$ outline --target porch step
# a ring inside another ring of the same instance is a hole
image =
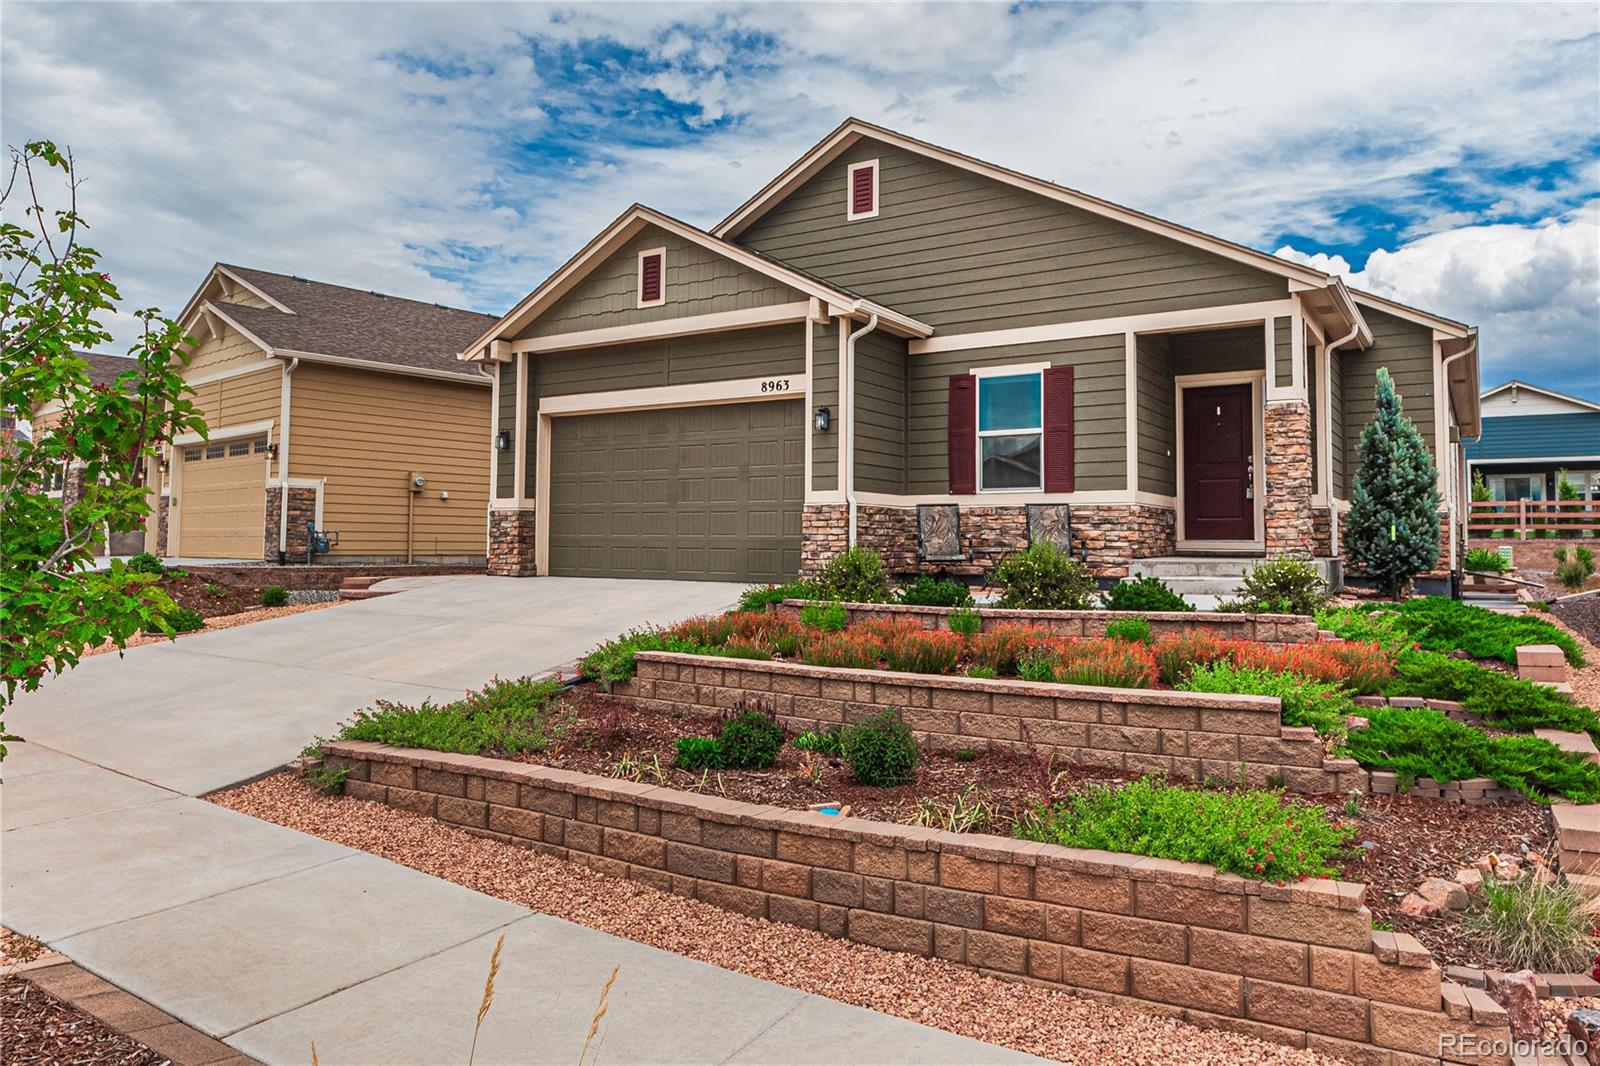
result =
[[[1266,560],[1257,557],[1199,556],[1176,556],[1135,559],[1130,564],[1130,577],[1152,576],[1160,579],[1175,592],[1187,598],[1208,597],[1226,598],[1236,595],[1244,576],[1252,569]],[[1329,572],[1329,560],[1311,560],[1326,579]]]

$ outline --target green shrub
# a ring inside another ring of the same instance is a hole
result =
[[[1019,656],[1016,669],[1017,675],[1022,681],[1052,683],[1057,681],[1057,668],[1059,664],[1059,656],[1053,647],[1043,645],[1028,648]]]
[[[1501,553],[1489,549],[1479,548],[1470,548],[1465,554],[1464,567],[1468,572],[1502,574],[1509,571],[1511,564]]]
[[[968,668],[967,676],[974,678],[993,680],[998,677],[997,672],[991,667],[979,665],[974,665]]]
[[[1086,568],[1049,542],[1041,542],[1006,557],[995,569],[992,580],[1002,593],[997,605],[1003,608],[1080,610],[1089,608],[1097,585]]]
[[[339,731],[339,739],[363,740],[398,746],[474,755],[489,753],[513,754],[544,749],[562,729],[549,723],[550,708],[561,687],[560,681],[525,678],[514,680],[496,680],[456,701],[438,706],[429,701],[413,706],[379,700],[373,708],[361,711]]]
[[[196,631],[204,628],[206,624],[204,616],[199,612],[189,608],[181,607],[166,616],[166,622],[172,633],[184,633]]]
[[[209,596],[214,599],[224,599],[227,594],[226,589],[216,584],[207,582],[203,586],[203,591]]]
[[[1279,559],[1258,564],[1245,575],[1238,590],[1239,597],[1220,606],[1220,610],[1270,614],[1313,615],[1328,602],[1330,595],[1327,584],[1314,564],[1303,560]]]
[[[1570,633],[1550,621],[1525,615],[1507,615],[1445,597],[1421,597],[1397,605],[1369,606],[1354,612],[1382,616],[1387,622],[1373,622],[1377,625],[1389,624],[1424,649],[1443,652],[1462,651],[1475,658],[1497,659],[1511,665],[1516,663],[1516,647],[1528,644],[1553,644],[1561,647],[1569,663],[1575,666],[1583,666],[1583,656],[1579,645]],[[1328,616],[1328,622],[1341,637],[1353,626],[1347,615]]]
[[[1116,619],[1106,625],[1105,637],[1139,643],[1148,643],[1153,638],[1149,620],[1142,618]]]
[[[822,598],[821,591],[815,582],[798,580],[777,585],[755,586],[747,589],[742,593],[737,610],[741,612],[764,610],[768,605],[776,604],[792,599],[810,600]]]
[[[1290,726],[1311,726],[1321,737],[1342,738],[1347,730],[1346,717],[1354,711],[1354,705],[1346,691],[1336,684],[1318,682],[1297,674],[1258,668],[1240,668],[1225,659],[1207,664],[1197,665],[1190,669],[1176,687],[1184,691],[1257,695],[1276,697],[1282,702],[1282,722]]]
[[[263,590],[261,596],[261,604],[265,607],[279,607],[287,605],[289,601],[289,596],[287,590],[280,586],[272,586]]]
[[[140,552],[130,557],[125,565],[131,573],[162,576],[166,571],[165,566],[160,558],[150,552]]]
[[[821,594],[828,599],[860,603],[886,603],[892,600],[890,577],[878,552],[857,546],[849,549],[827,563],[818,579]]]
[[[900,601],[908,605],[951,607],[969,607],[973,602],[970,590],[964,583],[948,579],[936,579],[928,575],[919,575],[914,581],[903,586],[900,591]]]
[[[814,603],[805,604],[800,610],[800,623],[803,628],[826,632],[839,632],[846,628],[848,620],[848,611],[841,602]]]
[[[579,668],[582,677],[600,684],[608,690],[612,685],[632,678],[635,671],[635,654],[645,651],[668,651],[693,654],[702,648],[693,642],[663,630],[653,629],[639,629],[625,634],[592,650],[580,661]]]
[[[1493,736],[1428,709],[1366,708],[1361,712],[1370,724],[1349,734],[1345,750],[1365,767],[1396,772],[1406,784],[1424,776],[1441,782],[1487,777],[1536,799],[1562,794],[1575,803],[1600,802],[1600,767],[1586,761],[1581,754],[1565,752],[1546,740],[1530,736]]]
[[[900,721],[895,710],[891,709],[845,731],[843,737],[844,756],[854,778],[861,784],[878,787],[892,787],[908,781],[913,773],[919,753],[910,728]]]
[[[808,732],[802,733],[794,739],[793,744],[797,749],[816,752],[828,756],[837,757],[843,755],[842,731],[837,727],[824,733]]]
[[[1593,712],[1550,688],[1436,652],[1410,650],[1400,653],[1395,660],[1396,677],[1384,687],[1387,695],[1417,696],[1453,700],[1485,718],[1490,724],[1523,732],[1543,727],[1590,734],[1600,739],[1600,727]]]
[[[675,764],[678,768],[690,771],[705,769],[718,769],[722,766],[719,742],[715,738],[700,736],[684,736],[676,741]]]
[[[723,722],[717,741],[723,767],[734,769],[763,769],[772,764],[785,739],[782,727],[770,713],[757,709],[745,709]]]
[[[1121,580],[1105,594],[1105,608],[1114,611],[1147,612],[1188,612],[1194,610],[1191,605],[1158,578],[1150,576]]]
[[[1284,799],[1272,791],[1219,792],[1158,783],[1146,778],[1115,789],[1098,783],[1062,804],[1040,804],[1019,818],[1013,830],[1018,837],[1063,845],[1209,864],[1222,872],[1277,882],[1332,875],[1331,861],[1349,842],[1354,830],[1336,825],[1322,807]]]
[[[959,609],[951,612],[947,619],[948,628],[953,632],[969,637],[973,636],[982,631],[982,618],[978,611],[971,609]]]
[[[1481,904],[1471,907],[1462,917],[1463,925],[1484,944],[1493,957],[1512,969],[1530,969],[1541,972],[1587,972],[1594,962],[1600,943],[1595,936],[1595,918],[1588,908],[1586,895],[1565,881],[1546,883],[1530,875],[1508,882],[1488,878],[1483,883]]]
[[[1555,575],[1565,588],[1574,592],[1582,589],[1590,576],[1594,574],[1596,568],[1594,552],[1584,547],[1574,547],[1570,553],[1566,547],[1554,549],[1553,555],[1556,563]]]
[[[313,788],[326,795],[335,795],[343,793],[346,781],[349,775],[349,767],[323,765],[307,772],[303,777]]]
[[[954,756],[958,761],[967,762],[975,761],[976,757],[976,752],[970,746],[956,751]]]

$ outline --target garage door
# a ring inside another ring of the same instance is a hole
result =
[[[776,582],[795,576],[799,568],[803,495],[805,407],[799,400],[558,417],[552,423],[550,488],[551,502],[549,568],[556,575]]]
[[[255,440],[227,441],[182,448],[182,468],[177,512],[180,532],[178,551],[183,556],[205,558],[260,559],[263,551],[265,510],[265,463],[266,441],[264,437]]]

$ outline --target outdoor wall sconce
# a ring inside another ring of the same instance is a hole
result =
[[[274,442],[267,445],[267,454],[270,460],[277,461],[279,454],[279,444]]]
[[[815,411],[814,422],[815,429],[819,432],[825,432],[829,429],[831,418],[830,409],[826,406],[822,406]]]
[[[495,449],[499,451],[504,451],[509,449],[511,444],[511,435],[509,430],[502,429],[495,435],[494,442]]]
[[[171,462],[170,457],[165,451],[158,456],[158,469],[161,474],[164,475],[170,472]]]

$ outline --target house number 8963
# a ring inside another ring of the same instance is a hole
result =
[[[791,383],[790,379],[785,378],[783,379],[772,379],[761,381],[760,392],[765,393],[783,392],[791,390]]]

